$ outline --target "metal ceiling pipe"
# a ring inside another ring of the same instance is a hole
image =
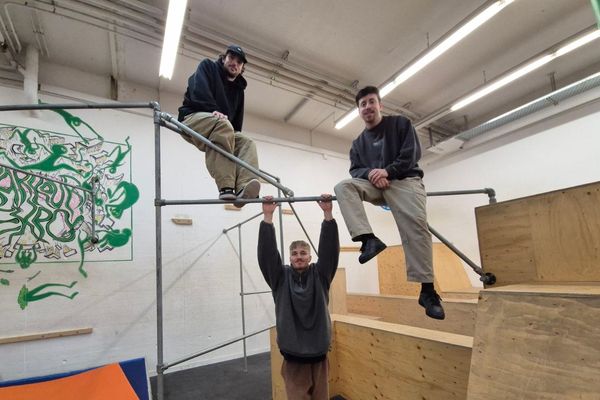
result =
[[[31,44],[26,46],[25,63],[25,69],[23,72],[24,79],[23,86],[26,102],[29,104],[38,104],[38,85],[39,63],[39,50],[33,45]],[[34,117],[38,117],[40,113],[36,110],[30,110],[31,115]]]

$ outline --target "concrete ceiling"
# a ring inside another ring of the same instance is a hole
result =
[[[238,43],[246,49],[249,61],[245,75],[248,80],[246,112],[308,129],[317,134],[327,134],[352,140],[363,127],[359,118],[339,131],[333,123],[353,107],[352,99],[357,87],[369,84],[380,86],[416,57],[477,9],[491,3],[480,0],[327,0],[226,0],[189,0],[187,18],[173,80],[158,79],[161,44],[167,5],[167,0],[0,0],[0,41],[4,42],[5,72],[11,59],[22,64],[26,45],[40,48],[41,72],[45,64],[56,64],[169,92],[183,94],[189,76],[202,58],[216,56],[229,43]],[[498,76],[571,36],[596,24],[590,0],[516,0],[474,33],[396,89],[383,100],[387,111],[404,113],[416,123]],[[425,148],[540,96],[600,70],[600,39],[560,58],[480,101],[423,126],[419,131]]]

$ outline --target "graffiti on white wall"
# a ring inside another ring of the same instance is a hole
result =
[[[0,165],[0,201],[0,291],[4,287],[22,286],[15,301],[23,310],[32,302],[56,296],[72,299],[78,294],[77,283],[88,276],[87,268],[91,262],[132,260],[132,206],[138,201],[139,191],[131,181],[131,146],[128,138],[122,143],[108,142],[88,124],[66,110],[55,110],[65,122],[65,133],[53,132],[19,126],[0,124]],[[72,277],[66,282],[56,282],[44,273],[46,268],[61,263],[73,267]],[[97,180],[95,196],[56,181],[91,190],[93,180]],[[15,271],[31,271],[31,275],[17,280]],[[92,200],[95,206],[95,216],[92,222]],[[96,240],[92,240],[92,223],[94,228]],[[20,171],[31,172],[34,176]]]

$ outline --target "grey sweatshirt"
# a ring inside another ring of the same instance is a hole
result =
[[[284,357],[288,355],[298,359],[314,359],[326,355],[331,341],[331,321],[327,307],[329,300],[329,288],[337,269],[339,257],[339,238],[336,220],[322,222],[318,251],[318,261],[312,264],[302,273],[298,273],[292,267],[283,264],[277,248],[275,230],[272,224],[261,222],[258,243],[258,260],[261,271],[272,292],[275,304],[277,339],[279,347]]]

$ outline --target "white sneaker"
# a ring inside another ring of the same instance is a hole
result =
[[[237,199],[251,199],[258,198],[260,191],[260,182],[256,179],[251,179],[240,192],[237,196]],[[241,208],[246,204],[244,203],[234,203],[235,207]]]

